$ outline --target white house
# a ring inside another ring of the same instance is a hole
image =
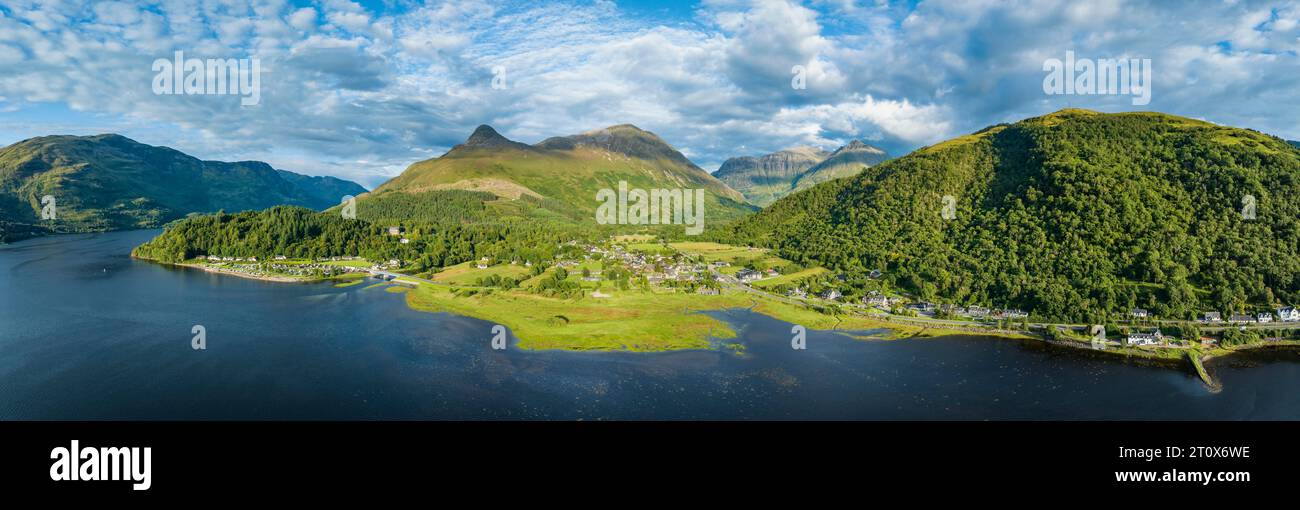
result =
[[[1286,307],[1277,309],[1278,321],[1291,322],[1300,321],[1300,310],[1295,307]]]
[[[1131,346],[1156,345],[1163,343],[1164,337],[1161,331],[1158,329],[1152,333],[1131,332],[1126,339],[1126,343]]]
[[[1229,322],[1234,323],[1251,323],[1255,322],[1255,318],[1248,314],[1232,314],[1229,319]]]
[[[1131,316],[1134,318],[1144,319],[1150,317],[1148,310],[1139,308],[1136,308],[1131,311]]]
[[[1202,322],[1222,322],[1221,312],[1204,312],[1203,315]]]
[[[819,295],[822,299],[831,300],[835,300],[843,296],[842,295],[841,292],[836,289],[831,288],[825,291]]]

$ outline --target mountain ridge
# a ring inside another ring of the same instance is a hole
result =
[[[284,204],[321,209],[337,204],[342,195],[329,198],[330,193],[362,194],[364,187],[337,178],[316,178],[276,169],[261,161],[222,162],[202,160],[171,148],[144,144],[116,133],[85,136],[51,135],[26,139],[0,149],[0,239],[15,240],[34,235],[157,227],[191,213],[261,209]],[[55,220],[41,220],[41,196],[55,197]]]
[[[495,205],[502,206],[504,201],[523,201],[526,214],[557,214],[575,221],[595,218],[589,215],[596,207],[595,193],[601,189],[618,189],[620,182],[626,182],[630,188],[650,189],[665,188],[706,189],[706,203],[714,218],[731,219],[751,213],[753,208],[744,203],[744,197],[693,163],[688,158],[657,135],[627,123],[571,135],[550,137],[532,145],[510,140],[487,125],[479,126],[467,140],[441,156],[413,163],[399,175],[382,184],[363,198],[363,202],[379,200],[403,200],[392,193],[418,194],[455,190],[486,192],[496,196]],[[520,208],[511,206],[512,213],[518,213]]]
[[[793,192],[828,180],[852,176],[866,168],[889,159],[887,153],[860,140],[853,140],[831,152],[811,147],[795,147],[760,156],[743,156],[730,158],[723,163],[714,175],[742,193],[750,203],[764,207]]]

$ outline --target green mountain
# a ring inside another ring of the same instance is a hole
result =
[[[789,196],[735,226],[734,238],[772,247],[783,257],[806,264],[815,263],[859,275],[875,269],[884,272],[880,285],[941,302],[1022,308],[1049,319],[1100,320],[1139,306],[1167,318],[1192,318],[1201,311],[1252,311],[1300,301],[1300,149],[1269,135],[1158,113],[1103,114],[1084,110],[1065,110],[953,139],[876,166],[854,178],[833,180]]]
[[[337,204],[343,195],[358,195],[366,191],[358,185],[341,179],[309,177],[273,169],[265,163],[256,161],[232,162],[203,161],[170,148],[145,145],[117,134],[89,136],[46,136],[21,141],[0,150],[0,240],[12,240],[44,233],[64,233],[157,227],[191,213],[264,209],[281,203],[321,209]],[[42,196],[55,197],[55,220],[41,220]]]
[[[323,209],[330,206],[339,204],[344,196],[350,196],[355,197],[365,193],[366,189],[354,182],[330,176],[308,176],[279,169],[275,170],[280,177],[302,192],[308,202],[307,207],[314,209]]]
[[[1300,141],[1287,141],[1292,145],[1298,147],[1300,147]]]
[[[627,182],[629,188],[652,189],[674,188],[705,189],[705,221],[724,221],[750,214],[755,209],[744,203],[744,197],[694,164],[682,154],[654,134],[629,125],[620,125],[576,135],[550,138],[533,145],[508,140],[490,127],[483,124],[466,141],[439,157],[414,163],[400,175],[380,186],[361,200],[358,206],[358,215],[364,219],[398,217],[427,221],[433,218],[373,213],[377,210],[410,212],[410,207],[391,206],[390,202],[403,201],[409,204],[443,198],[448,190],[483,192],[492,196],[482,204],[490,214],[564,220],[571,223],[595,222],[596,194],[601,189],[618,190],[620,180]],[[425,199],[413,201],[409,195],[422,194]]]
[[[879,164],[889,159],[888,154],[881,149],[871,146],[860,141],[855,140],[838,149],[816,165],[806,171],[793,182],[792,191],[806,189],[822,182],[852,176],[861,172],[866,168]]]
[[[818,148],[806,147],[797,147],[757,157],[747,156],[728,158],[713,175],[718,179],[742,194],[750,203],[763,207],[793,191],[793,183],[809,169],[826,159],[831,154]]]

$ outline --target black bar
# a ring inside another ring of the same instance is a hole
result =
[[[219,492],[226,495],[264,493],[293,494],[327,487],[334,493],[458,491],[506,487],[543,490],[577,486],[625,487],[645,482],[666,491],[684,489],[707,480],[741,491],[760,486],[766,491],[798,491],[814,484],[821,490],[851,492],[866,487],[882,490],[995,487],[1076,490],[1122,494],[1149,492],[1188,494],[1285,490],[1294,484],[1298,452],[1292,424],[1276,422],[888,422],[853,423],[759,422],[480,423],[460,422],[0,422],[0,447],[5,451],[2,475],[7,492],[37,492],[134,498]],[[130,481],[54,481],[50,475],[52,449],[69,446],[75,438],[81,447],[151,447],[150,489],[135,492]],[[1249,472],[1249,482],[1116,482],[1115,471],[1172,471]],[[1234,458],[1120,458],[1120,448],[1149,449],[1212,447],[1220,454],[1248,455]]]

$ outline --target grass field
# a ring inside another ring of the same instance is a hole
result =
[[[485,269],[478,269],[475,262],[466,262],[448,267],[442,271],[434,274],[430,279],[435,281],[459,285],[474,285],[479,278],[495,275],[502,277],[519,278],[528,275],[531,268],[521,265],[500,264],[491,266]]]
[[[781,275],[776,277],[756,281],[751,284],[751,286],[762,289],[769,289],[784,284],[792,284],[802,279],[821,275],[830,272],[826,269],[821,267],[815,267],[794,273]]]
[[[722,270],[724,274],[733,274],[740,269],[735,267],[737,263],[756,259],[756,264],[760,269],[769,267],[776,268],[789,264],[789,261],[770,254],[768,249],[742,246],[738,246],[709,242],[679,242],[669,244],[672,248],[688,255],[700,257],[708,262],[723,261],[733,264],[733,266]]]
[[[532,349],[659,351],[681,349],[702,349],[711,347],[710,339],[733,339],[736,334],[726,323],[696,312],[751,307],[754,311],[813,329],[867,330],[887,327],[883,323],[860,317],[826,315],[798,306],[741,293],[728,292],[715,296],[661,292],[645,293],[638,290],[621,291],[605,290],[613,297],[570,300],[545,297],[518,291],[495,291],[467,297],[454,296],[452,288],[423,285],[407,293],[408,304],[417,310],[454,313],[508,326],[520,340],[520,348]],[[915,334],[923,328],[889,325],[893,333]]]

